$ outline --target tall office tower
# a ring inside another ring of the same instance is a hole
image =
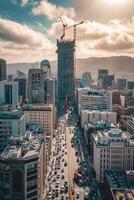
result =
[[[96,90],[88,89],[87,92],[84,88],[82,93],[82,88],[80,91],[79,89],[78,96],[78,106],[77,104],[78,108],[78,112],[80,115],[80,111],[85,109],[89,110],[106,111],[112,111],[112,92],[110,91],[100,90]]]
[[[2,152],[2,153],[0,157],[0,190],[0,199],[7,200],[11,199],[18,200],[32,200],[43,199],[42,196],[43,196],[45,181],[46,165],[45,146],[43,140],[41,139],[37,136],[31,137],[31,134],[30,137],[22,138],[12,142],[14,143],[10,145]]]
[[[55,79],[46,79],[45,84],[45,103],[48,104],[53,104],[53,105],[55,109]]]
[[[56,85],[55,87],[56,83],[56,80],[54,79],[46,79],[45,84],[45,103],[48,104],[52,104],[53,106],[53,118],[54,126],[55,128],[56,113],[56,93],[55,95]]]
[[[91,73],[90,72],[86,72],[82,74],[82,86],[85,87],[89,87],[92,81]]]
[[[134,81],[128,81],[127,85],[128,89],[134,89]]]
[[[98,131],[98,133],[93,135],[93,146],[94,144],[93,157],[94,169],[96,173],[96,177],[98,182],[103,182],[104,180],[104,171],[108,169],[121,170],[133,170],[134,168],[134,143],[132,138],[131,140],[131,137],[128,132],[123,132],[122,130],[118,129],[115,128],[108,131]]]
[[[0,59],[0,81],[6,80],[6,61],[4,59]]]
[[[51,76],[51,66],[48,60],[42,60],[40,66],[41,64],[41,69],[44,69],[45,77],[45,79],[48,78],[52,77]]]
[[[59,102],[63,102],[66,100],[71,101],[74,96],[74,57],[75,45],[75,41],[61,41],[57,40],[57,44],[58,62],[58,100]]]
[[[106,69],[102,69],[98,70],[98,80],[103,78],[104,75],[108,75],[108,70]]]
[[[13,80],[16,82],[18,82],[18,91],[19,99],[23,99],[21,100],[24,101],[26,100],[26,92],[27,84],[26,75],[22,72],[17,70],[17,77]]]
[[[18,84],[17,82],[13,82],[1,81],[0,84],[0,92],[1,90],[0,95],[0,103],[7,104],[13,106],[17,105],[18,103]]]
[[[9,82],[14,81],[14,75],[13,74],[9,74],[7,77],[7,81]]]
[[[117,79],[117,83],[118,89],[125,89],[127,85],[127,80],[125,79]]]
[[[11,136],[16,137],[24,135],[25,131],[25,116],[21,111],[17,110],[11,110],[9,111],[7,106],[7,110],[5,107],[5,110],[2,111],[1,109],[0,114],[0,151],[1,153],[8,144],[9,142],[9,140]]]
[[[30,69],[28,75],[28,95],[29,103],[33,104],[36,103],[44,103],[44,95],[45,97],[44,83],[46,74],[43,68],[39,69]]]
[[[113,84],[114,79],[114,75],[104,75],[101,80],[102,80],[102,88],[107,89],[107,88],[112,86]]]

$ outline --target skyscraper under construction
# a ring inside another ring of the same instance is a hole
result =
[[[75,40],[57,40],[57,44],[58,62],[58,104],[62,104],[62,108],[65,103],[66,102],[71,102],[74,96],[74,70],[74,60],[75,44]]]

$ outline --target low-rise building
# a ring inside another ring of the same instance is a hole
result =
[[[53,123],[54,118],[53,109],[53,105],[49,104],[50,105],[46,104],[34,104],[32,105],[27,105],[23,106],[23,112],[25,113],[26,119],[26,123],[36,123],[40,124],[42,129],[44,133],[44,137],[50,137],[52,141],[54,129],[54,121]]]
[[[0,199],[4,199],[6,200],[10,199],[19,200],[43,199],[40,197],[42,197],[44,190],[46,167],[45,152],[45,148],[43,139],[33,136],[30,135],[30,137],[21,138],[21,140],[16,141],[16,145],[15,143],[12,145],[7,146],[0,156],[0,166],[1,172],[0,170],[1,175],[0,182]]]
[[[105,199],[114,200],[133,200],[134,198],[134,171],[119,171],[111,170],[107,170],[105,171],[104,182],[104,193]]]
[[[104,180],[104,171],[108,169],[121,170],[133,170],[134,168],[134,140],[132,139],[131,138],[129,133],[121,130],[117,128],[113,128],[115,129],[111,129],[108,131],[98,131],[98,133],[94,135],[93,136],[93,145],[94,143],[93,155],[94,169],[96,173],[96,177],[98,182],[103,182]]]
[[[25,116],[23,112],[19,110],[13,110],[15,109],[8,110],[8,107],[4,107],[3,108],[3,110],[0,111],[0,151],[1,153],[8,144],[10,137],[12,136],[14,137],[23,136],[25,132]]]
[[[97,122],[102,121],[106,122],[115,123],[117,122],[117,114],[115,112],[101,111],[103,112],[99,111],[83,110],[81,110],[81,115],[80,113],[81,121],[81,127],[84,128],[84,124],[90,122],[88,123],[93,122]]]
[[[78,111],[79,115],[80,113],[80,111],[86,109],[90,110],[107,111],[112,111],[112,93],[111,91],[101,90],[95,90],[88,88],[82,88],[84,89],[79,89],[77,92]]]

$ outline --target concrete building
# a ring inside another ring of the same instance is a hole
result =
[[[1,81],[0,84],[0,92],[1,90],[0,95],[0,103],[7,104],[13,106],[17,105],[18,103],[18,84],[17,82],[13,82]]]
[[[55,107],[55,94],[56,96],[55,91],[55,79],[46,79],[45,84],[44,82],[45,86],[45,103],[48,104],[53,104],[54,109]]]
[[[112,93],[111,91],[99,90],[86,89],[83,89],[79,90],[77,94],[78,94],[78,98],[77,96],[78,102],[78,112],[80,115],[80,111],[85,109],[90,110],[107,111],[112,111]]]
[[[126,121],[126,128],[127,130],[132,136],[134,139],[134,117],[131,119]]]
[[[108,73],[109,73],[107,69],[99,69],[98,72],[98,80],[102,79],[104,75],[108,75]]]
[[[134,89],[134,81],[128,81],[127,86],[128,89]]]
[[[93,134],[97,134],[98,131],[106,130],[110,130],[111,128],[115,128],[115,124],[114,126],[113,124],[109,122],[100,121],[94,122],[94,121],[92,122],[88,122],[84,124],[84,128],[83,129],[84,133],[85,143],[86,144],[89,151],[90,156],[94,157],[93,156]]]
[[[93,154],[93,161],[94,169],[96,173],[96,177],[98,182],[103,182],[104,180],[104,171],[108,169],[121,170],[133,170],[134,168],[134,156],[133,158],[134,152],[134,140],[129,138],[131,137],[130,136],[128,132],[124,132],[119,129],[115,128],[108,131],[98,131],[98,133],[94,135],[93,136],[94,147]]]
[[[125,89],[127,86],[127,80],[125,79],[117,79],[117,85],[118,89]]]
[[[50,136],[52,140],[53,137],[54,125],[53,117],[54,118],[53,110],[53,106],[52,104],[48,105],[42,104],[35,104],[33,105],[27,105],[23,106],[23,112],[25,113],[26,117],[26,123],[37,123],[41,125],[41,129],[43,130],[44,134],[44,136]]]
[[[125,97],[125,101],[124,104],[125,102],[125,107],[134,107],[134,96],[125,96],[124,99]]]
[[[119,91],[113,91],[112,96],[112,104],[115,105],[121,105],[121,96]]]
[[[30,69],[28,75],[28,95],[29,103],[31,104],[44,103],[45,90],[44,89],[44,83],[46,75],[46,70],[45,72],[43,68],[39,69],[40,68],[36,69]]]
[[[45,70],[44,71],[45,77],[45,79],[50,78],[51,78],[51,66],[48,60],[42,60],[40,66],[41,64],[41,69]]]
[[[98,111],[82,110],[81,111],[80,117],[81,119],[81,127],[84,128],[84,124],[90,122],[88,123],[92,122],[96,122],[100,121],[109,122],[115,124],[116,124],[117,120],[117,114],[115,112],[111,112],[103,111],[104,112]]]
[[[92,80],[91,73],[89,72],[85,72],[82,74],[82,78],[81,81],[82,87],[89,87],[92,82]]]
[[[74,97],[74,91],[75,87],[74,78],[75,71],[74,66],[74,57],[75,45],[75,41],[61,41],[57,40],[57,45],[58,63],[58,100],[59,106],[58,110],[63,110],[64,101],[69,100],[67,101],[72,101]]]
[[[41,68],[37,69],[31,69],[29,70],[28,79],[29,85],[28,83],[29,88],[28,89],[28,93],[29,103],[36,103],[34,104],[41,103],[50,104],[50,101],[55,107],[55,80],[53,79],[51,79],[51,68],[50,64],[48,60],[44,60],[42,61],[41,62]]]
[[[0,59],[0,81],[2,81],[6,80],[6,61],[4,59]]]
[[[8,144],[9,142],[9,140],[11,136],[16,137],[24,135],[25,131],[25,115],[21,112],[23,111],[15,110],[10,110],[12,111],[7,110],[0,111],[0,151],[1,153]]]
[[[107,69],[101,69],[99,70],[98,71],[98,85],[100,88],[107,89],[107,88],[112,86],[114,81],[114,75],[112,75],[114,74],[110,75]]]
[[[105,199],[114,200],[133,200],[134,198],[134,171],[123,171],[107,170],[105,171],[104,182],[104,193]]]
[[[2,153],[0,156],[0,178],[0,199],[8,200],[10,199],[19,200],[23,200],[42,199],[42,197],[44,190],[46,167],[45,147],[44,142],[41,138],[29,135],[31,136],[29,137],[23,138],[23,139],[14,141],[12,145],[7,146],[7,147]]]
[[[102,79],[101,78],[102,82],[101,81],[102,86],[101,87],[105,89],[109,88],[107,87],[112,87],[114,80],[114,75],[113,74],[111,75],[104,75]]]

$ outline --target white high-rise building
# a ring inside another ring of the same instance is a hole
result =
[[[115,124],[117,121],[117,113],[114,112],[102,111],[103,112],[99,111],[83,110],[81,110],[81,127],[84,128],[84,124],[90,122],[88,123],[93,122],[97,122],[101,121],[113,123]]]
[[[105,111],[112,111],[112,93],[111,91],[99,90],[93,90],[89,88],[86,88],[78,90],[78,98],[77,96],[78,102],[77,100],[78,104],[78,112],[80,115],[80,111],[84,109],[92,110]]]
[[[119,129],[114,128],[116,129],[112,129],[109,131],[99,131],[98,134],[94,134],[93,137],[93,142],[94,146],[93,153],[93,161],[94,169],[96,173],[96,177],[98,182],[103,182],[104,176],[104,172],[106,169],[123,170],[133,170],[134,168],[134,140],[130,138],[130,136],[128,132],[124,132]]]

